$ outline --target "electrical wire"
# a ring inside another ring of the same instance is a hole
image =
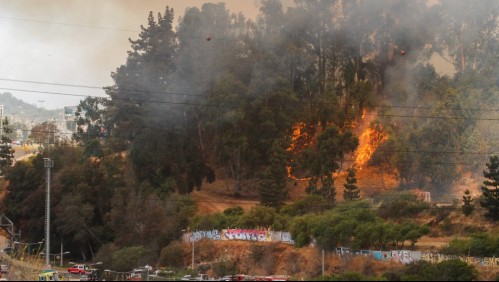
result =
[[[347,113],[347,115],[356,116],[363,116],[365,115],[379,117],[387,117],[410,118],[435,119],[469,120],[492,121],[499,121],[499,118],[479,118],[473,117],[451,116],[430,116],[408,115],[386,114],[360,113]],[[237,105],[204,104],[200,103],[177,102],[160,100],[153,100],[129,98],[118,98],[116,97],[111,99],[113,100],[140,103],[145,103],[162,104],[186,106],[218,108],[223,108],[238,109]],[[61,92],[42,91],[25,89],[11,88],[6,88],[0,87],[0,89],[10,91],[17,91],[31,93],[37,93],[51,95],[56,95],[78,97],[105,98],[109,98],[104,96],[99,96],[76,94]],[[291,109],[285,109],[281,107],[272,109],[273,111],[295,112],[311,112],[311,110],[307,111]]]
[[[76,84],[57,83],[45,82],[29,80],[24,80],[5,78],[0,78],[0,81],[18,82],[42,85],[61,86],[79,88],[94,89],[98,89],[102,90],[104,87]],[[207,95],[201,94],[184,93],[178,92],[158,91],[135,89],[126,89],[120,88],[116,91],[125,92],[138,93],[153,94],[172,95],[176,96],[197,97],[207,97]],[[437,107],[413,106],[391,105],[379,105],[375,106],[370,106],[370,108],[384,108],[407,109],[414,109],[435,110]],[[448,109],[454,111],[478,111],[495,112],[499,112],[499,109],[472,108],[464,108],[460,109]],[[335,105],[335,103],[331,102],[312,102],[311,105]],[[350,105],[355,105],[353,104],[347,104]]]

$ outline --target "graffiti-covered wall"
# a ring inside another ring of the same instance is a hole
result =
[[[200,240],[204,238],[212,240],[240,240],[245,241],[268,242],[278,242],[290,244],[294,244],[294,243],[289,232],[275,231],[266,230],[250,229],[223,229],[220,233],[218,230],[206,231],[197,231],[190,233],[184,234],[183,240],[186,242],[191,242]]]
[[[372,256],[374,259],[382,261],[395,261],[403,264],[407,264],[421,260],[436,263],[452,259],[459,259],[473,266],[492,267],[499,267],[499,258],[478,258],[474,257],[446,255],[435,253],[430,253],[418,251],[402,250],[382,251],[360,250],[353,250],[343,247],[339,247],[334,251],[340,256],[356,256],[360,255],[367,256]],[[190,233],[185,233],[183,237],[183,242],[195,242],[205,238],[211,240],[220,240],[233,241],[235,240],[261,242],[279,242],[289,244],[295,244],[289,232],[265,230],[266,229],[224,229],[220,231],[216,230],[206,231],[197,231]]]

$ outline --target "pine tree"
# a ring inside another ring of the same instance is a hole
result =
[[[284,202],[287,197],[286,182],[287,184],[287,176],[286,159],[287,161],[286,151],[280,141],[275,141],[272,147],[270,159],[270,163],[262,172],[260,180],[259,194],[260,196],[260,202],[264,205],[271,207],[279,208]]]
[[[462,211],[465,216],[468,216],[472,214],[474,210],[474,207],[472,203],[473,201],[473,197],[472,199],[471,192],[467,189],[466,189],[463,196],[463,202]]]
[[[1,143],[0,144],[0,175],[4,176],[6,168],[10,167],[13,163],[14,155],[14,149],[12,149],[11,144],[11,139],[7,136],[13,131],[8,127],[9,123],[7,118],[6,117],[3,121],[3,130],[2,135],[0,139]]]
[[[348,175],[346,181],[344,185],[345,189],[344,190],[344,197],[345,201],[351,201],[360,199],[360,191],[357,185],[356,186],[357,181],[356,177],[356,173],[355,169],[352,168],[348,170]]]
[[[481,188],[483,192],[483,198],[480,203],[482,207],[486,208],[488,211],[485,216],[495,221],[499,219],[499,158],[497,155],[490,158],[490,163],[487,163],[488,171],[484,171],[484,176],[487,180],[482,183],[484,184]]]
[[[323,196],[322,197],[331,201],[331,202],[335,202],[336,196],[336,190],[334,186],[334,180],[331,175],[326,175],[321,178],[321,182],[322,186],[320,189],[319,194]]]

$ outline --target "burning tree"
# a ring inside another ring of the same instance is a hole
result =
[[[302,157],[301,164],[310,174],[309,185],[305,191],[310,194],[317,194],[322,196],[327,199],[334,201],[336,194],[334,183],[333,174],[340,169],[340,162],[342,162],[346,153],[353,152],[357,147],[359,143],[358,138],[349,131],[341,132],[336,126],[331,125],[318,135],[316,144],[302,151]],[[319,179],[321,182],[321,187],[318,186]]]
[[[360,144],[357,150],[357,154],[355,162],[356,165],[359,169],[363,167],[371,158],[380,144],[388,139],[388,135],[379,121],[371,122],[368,128],[364,130],[360,136]]]

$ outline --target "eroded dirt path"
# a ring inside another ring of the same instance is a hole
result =
[[[211,191],[194,191],[191,195],[192,199],[196,202],[198,209],[198,214],[202,215],[203,214],[222,212],[226,209],[231,207],[240,206],[246,211],[250,210],[254,206],[258,204],[258,201],[255,201],[243,199],[238,199],[234,197],[218,194],[216,194]]]

